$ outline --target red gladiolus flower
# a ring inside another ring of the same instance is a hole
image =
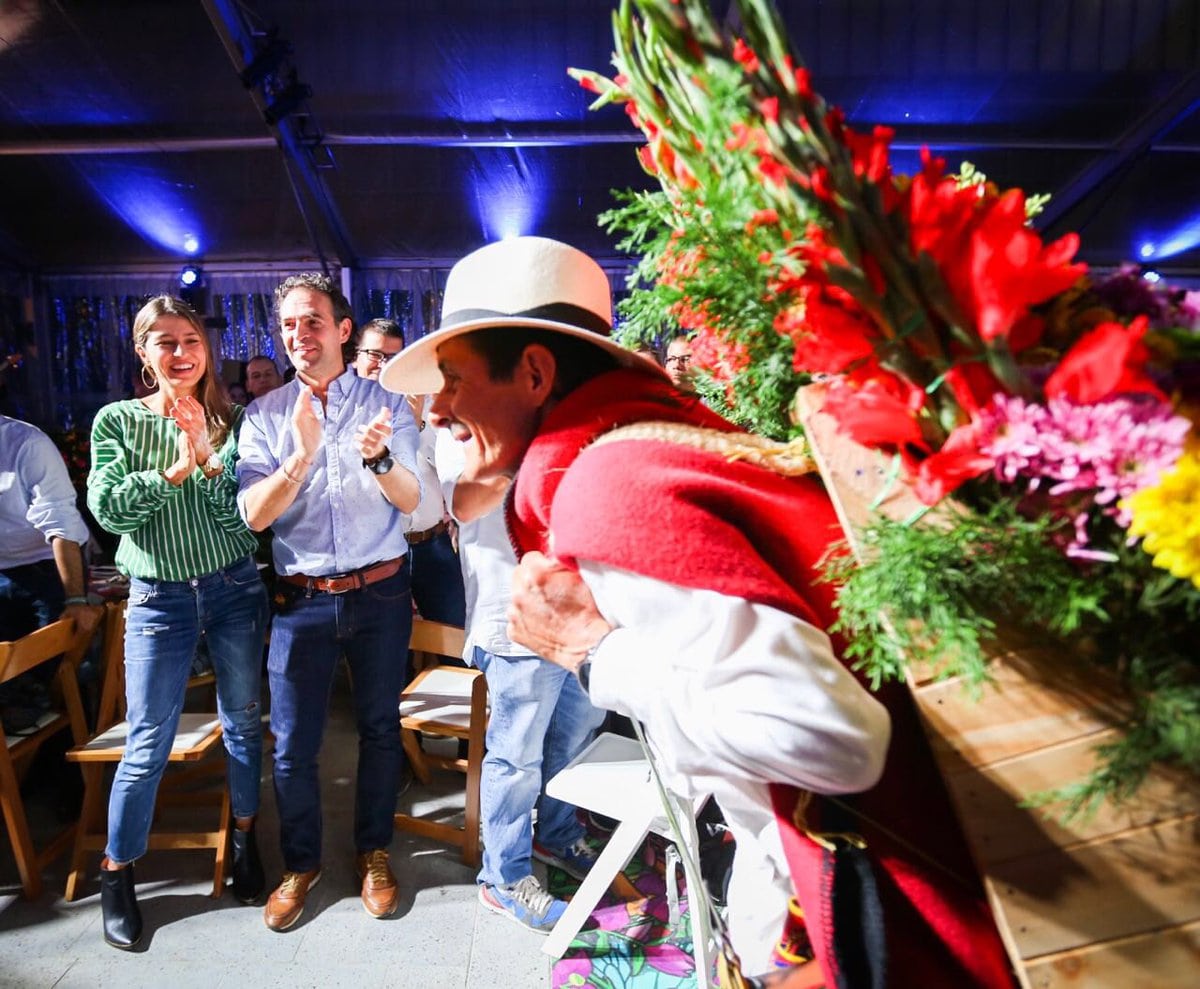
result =
[[[773,123],[778,121],[779,113],[779,101],[777,97],[770,97],[763,100],[759,105],[760,111],[765,119]]]
[[[819,166],[813,170],[810,180],[810,187],[812,192],[817,198],[830,203],[836,201],[828,169],[823,166]]]
[[[657,175],[657,165],[654,160],[652,152],[649,145],[642,145],[636,151],[637,157],[644,170],[651,175]]]
[[[793,367],[800,372],[836,374],[872,356],[877,335],[874,325],[848,294],[833,286],[807,282],[800,285],[798,295],[800,305],[783,310],[775,319],[774,328],[792,339],[795,344]]]
[[[993,374],[984,364],[976,362],[956,364],[944,375],[944,383],[950,389],[958,404],[968,416],[974,418],[982,408],[990,402],[993,396],[1004,390]]]
[[[786,183],[788,176],[788,169],[774,158],[765,155],[759,158],[758,170],[765,180],[777,186],[781,186]]]
[[[739,343],[732,343],[705,325],[691,341],[694,363],[718,382],[727,383],[750,364],[749,354],[745,346]]]
[[[811,74],[807,68],[802,67],[795,70],[795,77],[798,94],[801,98],[812,99],[814,95],[811,80]]]
[[[726,140],[725,145],[727,150],[735,150],[749,146],[756,153],[761,154],[766,153],[767,144],[765,131],[758,127],[751,127],[741,122],[735,122],[732,126],[733,136]]]
[[[916,485],[916,494],[921,501],[928,505],[936,504],[963,483],[992,469],[994,465],[994,459],[980,451],[980,423],[973,421],[953,429],[939,451],[921,462],[917,470]]]
[[[884,126],[876,126],[870,136],[857,133],[847,127],[844,132],[845,142],[851,152],[855,175],[875,184],[883,183],[890,176],[889,145],[895,134],[894,129]]]
[[[924,391],[899,376],[879,370],[860,387],[855,388],[844,379],[837,380],[829,388],[822,410],[833,417],[850,438],[863,445],[874,448],[893,447],[902,450],[909,445],[928,450],[915,416],[924,403]]]
[[[758,72],[760,65],[758,57],[750,47],[745,44],[744,40],[739,38],[735,42],[733,53],[734,59],[749,73],[754,73]]]
[[[1134,392],[1151,394],[1165,401],[1166,396],[1143,371],[1150,352],[1142,341],[1149,324],[1145,315],[1136,318],[1128,327],[1116,322],[1103,322],[1081,337],[1062,359],[1045,384],[1044,391],[1047,398],[1066,398],[1078,404],[1092,404],[1117,394]]]
[[[753,233],[757,228],[761,226],[778,224],[779,218],[777,211],[771,208],[759,210],[755,212],[745,226],[745,230],[748,235]]]
[[[591,92],[599,94],[601,90],[597,82],[592,77],[584,75],[586,76],[580,76],[578,80],[581,87]]]
[[[1072,286],[1086,271],[1086,265],[1069,263],[1078,248],[1078,237],[1072,233],[1045,247],[1039,235],[1025,224],[1024,195],[1015,189],[998,198],[980,194],[976,188],[958,188],[952,179],[934,180],[936,167],[914,177],[907,200],[911,247],[914,254],[927,253],[934,259],[958,307],[985,342],[1007,337],[1032,306],[1047,300]]]

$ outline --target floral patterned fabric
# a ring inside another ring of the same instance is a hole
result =
[[[623,873],[641,895],[641,899],[621,900],[609,892],[593,912],[587,927],[576,936],[563,958],[552,967],[551,989],[686,989],[696,987],[695,970],[687,896],[680,869],[680,921],[673,927],[669,926],[667,889],[662,870],[665,857],[662,839],[650,835]],[[569,895],[572,889],[570,878],[552,868],[549,887],[556,896]]]

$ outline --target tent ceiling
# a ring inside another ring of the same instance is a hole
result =
[[[512,229],[561,237],[604,257],[614,251],[594,217],[611,203],[609,189],[646,184],[632,153],[636,136],[618,108],[589,114],[585,94],[564,74],[567,65],[608,68],[613,0],[409,0],[405,3],[301,0],[120,0],[15,0],[0,9],[0,264],[45,271],[180,263],[185,235],[195,235],[203,262],[289,261],[325,253],[332,263],[453,258]],[[1050,233],[1081,228],[1086,258],[1100,264],[1134,257],[1143,243],[1155,244],[1161,265],[1200,270],[1200,2],[1171,0],[785,0],[780,5],[819,88],[860,126],[886,122],[898,128],[897,167],[912,168],[922,142],[956,162],[967,158],[1003,184],[1058,193]],[[273,27],[292,50],[278,73],[292,66],[313,95],[283,120],[279,131],[300,150],[289,159],[238,72]]]

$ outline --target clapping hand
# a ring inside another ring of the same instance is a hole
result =
[[[357,426],[355,444],[364,460],[373,460],[382,455],[392,434],[392,414],[389,408],[384,407],[368,424]]]
[[[171,408],[169,414],[190,441],[194,454],[194,459],[198,462],[206,462],[214,452],[208,435],[204,406],[192,396],[187,396],[177,400]]]
[[[291,427],[296,453],[305,463],[310,463],[315,457],[322,443],[323,435],[322,424],[313,407],[313,391],[309,385],[301,385],[293,410]]]

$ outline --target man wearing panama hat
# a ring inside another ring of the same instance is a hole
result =
[[[403,350],[383,370],[380,383],[393,392],[435,392],[431,416],[471,452],[478,477],[513,478],[505,506],[507,528],[520,561],[514,576],[508,635],[544,659],[574,672],[595,703],[641,721],[667,783],[680,795],[714,794],[738,843],[728,900],[730,935],[748,973],[767,970],[793,894],[801,899],[827,984],[839,984],[838,960],[822,950],[833,921],[821,899],[819,866],[790,852],[797,834],[797,790],[843,795],[873,787],[883,771],[890,731],[888,711],[842,665],[826,631],[835,618],[833,591],[818,580],[820,559],[841,534],[819,480],[757,455],[760,444],[673,386],[660,367],[611,341],[611,301],[607,276],[587,254],[552,240],[530,237],[492,243],[461,260],[449,274],[440,329]],[[971,970],[971,951],[930,952],[925,969],[939,974]]]

